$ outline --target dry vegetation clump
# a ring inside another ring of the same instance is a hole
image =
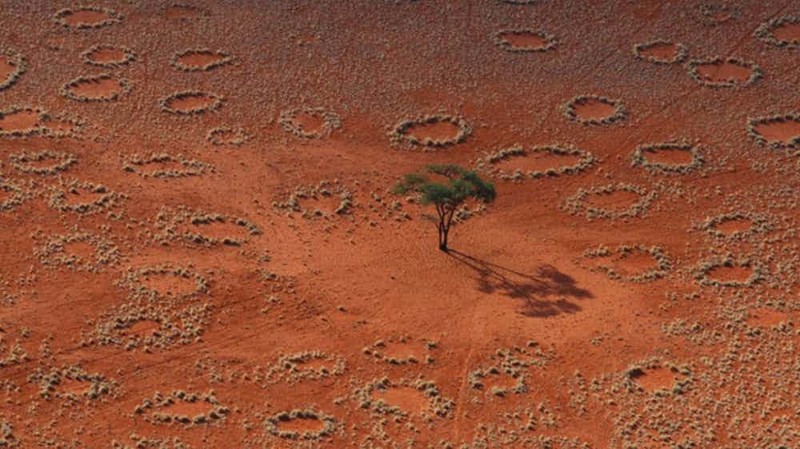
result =
[[[753,62],[731,57],[725,58],[718,56],[712,58],[692,60],[687,63],[687,68],[692,79],[704,86],[716,88],[746,87],[751,85],[763,77],[763,73],[760,67]],[[733,76],[726,79],[715,79],[705,76],[700,72],[699,67],[709,65],[720,66],[725,64],[737,66],[748,70],[749,74],[746,80],[740,80]]]
[[[59,368],[49,368],[37,367],[33,373],[28,377],[28,382],[39,385],[39,395],[46,399],[65,399],[71,401],[77,401],[81,399],[97,400],[104,396],[114,396],[118,388],[117,383],[98,373],[89,373],[77,365],[66,365]],[[78,387],[73,389],[74,385]]]
[[[705,160],[703,154],[697,146],[685,143],[661,143],[649,144],[637,146],[632,156],[632,167],[641,167],[650,173],[669,174],[687,174],[703,166]],[[668,153],[671,152],[688,152],[691,156],[691,160],[687,163],[669,163],[649,160],[647,155],[652,155],[660,153]]]
[[[33,196],[32,192],[20,185],[8,179],[0,178],[0,192],[2,192],[2,197],[0,197],[0,212],[4,212],[9,211],[19,206],[25,201]]]
[[[334,129],[341,129],[341,119],[335,112],[328,111],[323,108],[300,108],[282,111],[279,118],[279,122],[284,130],[300,138],[313,139],[319,139],[330,135]],[[302,116],[313,118],[321,121],[321,126],[309,129],[298,119]]]
[[[30,151],[11,154],[9,158],[12,167],[20,172],[28,174],[45,175],[55,175],[67,170],[78,161],[74,155],[69,153],[50,150],[45,150],[41,151]],[[49,165],[44,166],[39,164],[50,161],[53,162]]]
[[[223,96],[212,93],[193,90],[187,90],[174,93],[160,99],[159,102],[162,111],[172,114],[182,116],[188,116],[201,114],[218,110],[222,105],[225,100]],[[173,104],[178,101],[186,101],[190,104],[185,107],[177,107]]]
[[[282,355],[275,364],[268,369],[270,378],[276,378],[282,381],[295,382],[302,380],[317,380],[327,378],[333,376],[341,376],[344,372],[346,364],[344,360],[321,351],[304,351],[298,353]]]
[[[107,68],[118,68],[126,65],[136,60],[137,54],[131,49],[124,46],[119,46],[95,44],[88,48],[88,49],[81,53],[81,57],[85,64]],[[97,54],[105,52],[111,52],[116,51],[120,52],[122,56],[120,59],[106,60],[100,60],[96,59]]]
[[[642,283],[654,281],[665,277],[672,268],[672,263],[660,246],[646,246],[638,244],[633,245],[621,245],[613,250],[603,245],[596,248],[587,250],[583,254],[583,258],[590,260],[604,259],[608,261],[609,265],[594,265],[587,268],[591,270],[601,272],[611,279],[625,282]],[[638,255],[646,255],[655,262],[654,266],[633,272],[621,271],[615,268],[615,264],[624,263],[628,259]]]
[[[83,182],[76,180],[67,181],[61,180],[59,187],[52,187],[48,203],[51,208],[64,212],[73,212],[81,214],[89,214],[94,213],[111,208],[121,199],[125,198],[125,196],[112,191],[105,186],[88,182]],[[81,199],[85,196],[89,197],[85,200]],[[76,199],[77,197],[78,201],[72,201]]]
[[[800,129],[800,114],[796,113],[787,113],[789,114],[756,117],[748,119],[747,134],[755,140],[759,146],[767,146],[772,149],[794,149],[800,146],[800,131],[798,131],[797,135],[785,140],[769,140],[757,130],[759,126],[779,124],[796,123]]]
[[[502,180],[521,181],[527,179],[537,179],[545,177],[553,177],[578,173],[588,169],[597,161],[593,154],[570,145],[548,145],[546,146],[537,146],[527,149],[520,146],[516,146],[485,155],[477,161],[477,169]],[[548,168],[540,170],[534,169],[525,170],[515,169],[512,173],[495,166],[500,163],[517,158],[529,157],[534,158],[541,155],[570,158],[574,157],[578,159],[574,164]]]
[[[405,379],[395,382],[390,381],[386,376],[368,383],[355,391],[354,396],[360,408],[384,415],[394,415],[399,421],[417,412],[426,420],[436,417],[446,418],[451,416],[455,408],[455,403],[452,399],[442,396],[435,382],[420,377],[413,379]],[[377,394],[396,388],[409,388],[423,396],[427,403],[423,410],[405,410],[398,406],[387,403],[383,398],[376,398]]]
[[[70,81],[61,87],[61,95],[69,99],[81,102],[109,102],[117,100],[131,91],[132,87],[132,83],[124,78],[116,78],[107,72],[99,75],[87,76],[80,76]],[[76,88],[86,85],[99,85],[106,81],[114,80],[116,83],[114,88],[100,92],[96,95],[89,96],[85,94],[75,92]]]
[[[761,264],[749,258],[735,259],[729,255],[728,257],[714,257],[708,260],[701,262],[694,270],[694,278],[701,286],[728,287],[751,287],[762,282],[766,279],[767,272],[765,267]],[[750,271],[750,275],[746,280],[726,279],[719,279],[711,277],[712,271],[723,268],[732,269],[744,269]]]
[[[643,187],[637,185],[625,183],[617,183],[587,188],[579,188],[575,194],[567,199],[561,208],[571,214],[576,215],[583,215],[590,219],[599,218],[615,219],[639,217],[644,215],[657,195],[655,191],[649,191]],[[617,192],[627,192],[632,193],[638,196],[638,200],[627,207],[620,209],[609,209],[605,207],[593,206],[586,203],[587,199],[592,196],[604,196],[613,194]]]
[[[774,18],[760,25],[754,32],[754,36],[767,43],[774,46],[791,49],[800,48],[800,39],[795,38],[790,40],[777,37],[774,33],[774,31],[785,26],[800,27],[800,16],[781,16],[783,17]]]
[[[177,300],[166,299],[159,302],[155,297],[148,301],[139,298],[124,303],[104,314],[99,323],[95,324],[89,333],[85,334],[81,342],[82,346],[120,346],[128,350],[139,348],[148,353],[153,349],[167,350],[177,346],[186,345],[199,341],[210,319],[210,305],[201,303],[180,307]]]
[[[111,241],[104,237],[75,229],[71,233],[48,236],[43,244],[34,247],[34,254],[43,265],[53,268],[63,266],[76,271],[84,271],[96,273],[102,271],[104,267],[117,264],[120,260],[119,248]],[[89,256],[82,255],[70,251],[69,246],[76,243],[89,245],[94,252]],[[41,233],[34,238],[39,239],[44,237]]]
[[[7,76],[4,80],[0,81],[0,91],[7,89],[14,85],[27,70],[27,62],[23,56],[15,51],[11,50],[0,50],[0,58],[4,58],[6,64],[15,68]]]
[[[666,64],[664,65],[682,63],[688,56],[688,50],[685,45],[662,39],[655,39],[643,43],[635,44],[633,47],[633,53],[637,59],[657,64]],[[669,46],[674,47],[674,53],[672,57],[666,59],[647,54],[648,50]]]
[[[323,180],[318,185],[301,186],[297,187],[290,193],[284,196],[285,199],[273,201],[272,206],[277,210],[301,213],[304,218],[311,218],[318,217],[329,218],[335,216],[341,216],[350,214],[354,205],[353,193],[346,187],[335,180],[331,181]],[[308,203],[312,203],[327,199],[332,199],[339,202],[330,211],[323,208],[309,206]]]
[[[389,134],[391,144],[396,147],[404,147],[417,148],[421,146],[430,149],[446,147],[464,142],[472,132],[472,127],[461,117],[443,114],[434,114],[413,118],[405,119],[396,125]],[[420,138],[411,133],[412,129],[416,127],[431,125],[442,124],[443,123],[453,125],[457,130],[455,134],[451,137],[445,138],[438,138],[426,137]]]
[[[124,273],[118,285],[129,290],[132,299],[141,299],[152,302],[157,302],[163,299],[183,300],[188,298],[192,298],[209,293],[209,285],[207,279],[195,271],[189,268],[167,264],[160,264],[151,266],[131,267]],[[147,286],[150,278],[172,279],[177,282],[188,281],[191,287],[183,291],[170,287],[162,288]]]
[[[0,338],[0,368],[17,365],[30,360],[27,352],[21,344],[20,340],[15,341],[13,344],[9,343],[4,339]]]
[[[557,41],[553,35],[541,30],[526,28],[518,29],[502,29],[492,34],[492,39],[495,44],[503,50],[511,52],[545,52],[556,49]],[[510,36],[530,36],[536,38],[537,42],[536,45],[515,45],[512,41],[507,38]]]
[[[337,423],[335,418],[312,408],[307,409],[297,409],[280,412],[266,419],[264,423],[267,432],[272,435],[282,438],[294,440],[319,440],[331,435],[336,431]],[[296,420],[311,420],[319,422],[321,426],[319,430],[305,430],[283,429],[280,427]]]
[[[209,130],[206,138],[212,145],[219,146],[229,145],[234,146],[239,146],[247,142],[251,137],[247,131],[240,127],[233,128],[229,127],[216,127]]]
[[[123,16],[117,12],[111,9],[94,6],[81,6],[73,9],[69,8],[62,9],[55,13],[53,19],[55,23],[66,28],[75,29],[87,29],[100,28],[114,24],[122,21]],[[93,16],[89,21],[78,21],[71,24],[69,18],[75,15],[80,15],[82,14]],[[98,20],[97,14],[106,16]]]
[[[603,96],[591,94],[589,95],[581,95],[574,97],[562,107],[563,112],[568,119],[586,125],[610,125],[622,121],[627,117],[627,113],[626,109],[620,100],[616,100]],[[601,104],[612,108],[613,112],[602,117],[592,116],[582,116],[578,110],[581,107],[590,107],[595,104]]]
[[[261,228],[246,219],[217,213],[212,213],[185,207],[179,207],[175,209],[162,208],[157,215],[155,227],[160,231],[153,236],[155,240],[163,244],[167,244],[174,241],[180,241],[187,245],[212,246],[221,244],[232,246],[239,246],[248,242],[251,237],[263,234]],[[218,236],[208,233],[204,226],[223,225],[232,226],[234,230],[244,232],[235,232],[230,235]]]
[[[205,48],[190,48],[175,53],[170,59],[170,65],[178,70],[186,72],[207,71],[232,63],[234,59],[232,55],[224,51]],[[206,58],[210,59],[203,64],[188,64],[183,61],[183,58],[191,58],[192,56]]]
[[[112,441],[112,449],[192,449],[192,446],[175,437],[164,439],[143,437],[135,434],[130,435],[130,437],[133,442],[133,446],[126,445],[117,441]]]
[[[19,446],[19,440],[15,436],[13,432],[13,428],[10,423],[4,420],[0,419],[0,448],[6,449],[10,449],[15,448]]]
[[[135,173],[144,178],[158,178],[162,179],[198,176],[214,170],[210,164],[193,159],[189,159],[180,154],[174,156],[166,153],[152,153],[145,156],[135,154],[124,157],[122,162],[123,170],[131,173]],[[156,167],[151,170],[146,170],[147,166]],[[171,168],[170,165],[176,165],[180,168]]]
[[[696,229],[703,230],[715,237],[728,240],[743,240],[757,234],[762,234],[771,231],[773,227],[768,218],[762,214],[747,212],[735,211],[707,218],[701,223],[695,226]],[[727,223],[740,223],[745,221],[749,225],[744,229],[734,229],[729,232],[725,232],[719,227]]]
[[[155,393],[152,398],[145,398],[143,402],[134,409],[134,415],[143,415],[145,420],[154,424],[173,424],[200,425],[217,423],[224,419],[230,412],[229,408],[223,405],[217,400],[214,392],[210,391],[206,393],[188,393],[182,390],[178,390],[166,395],[159,392]],[[181,411],[181,406],[186,404],[198,404],[207,405],[209,410],[205,412],[194,414]]]
[[[370,345],[362,348],[362,353],[373,358],[376,361],[380,361],[388,363],[392,365],[401,365],[416,364],[421,362],[422,353],[425,353],[424,362],[428,364],[435,362],[430,353],[437,347],[437,343],[429,340],[425,340],[418,342],[408,336],[401,336],[382,339],[376,341]],[[412,348],[419,348],[419,354]]]

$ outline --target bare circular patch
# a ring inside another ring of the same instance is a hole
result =
[[[564,113],[568,119],[574,121],[587,125],[610,125],[626,119],[627,111],[620,101],[597,95],[582,95],[573,98],[563,106]]]
[[[502,49],[511,52],[545,52],[556,48],[557,42],[554,36],[542,30],[526,29],[504,29],[494,33],[492,36],[494,43]]]
[[[702,3],[697,8],[697,12],[700,20],[705,24],[710,26],[714,26],[726,23],[735,19],[740,15],[740,11],[736,8],[725,4],[707,3]]]
[[[333,417],[313,409],[296,409],[290,411],[280,412],[273,416],[269,417],[265,420],[265,425],[267,432],[277,437],[295,440],[317,440],[333,434],[336,428],[336,421]]]
[[[154,153],[146,156],[141,156],[137,154],[131,155],[123,158],[123,170],[128,172],[135,173],[144,178],[159,178],[163,179],[196,176],[202,175],[208,171],[213,171],[213,167],[206,163],[196,160],[187,158],[180,154],[176,155],[172,155],[164,153]]]
[[[120,258],[118,247],[105,237],[77,230],[70,233],[50,236],[40,245],[34,249],[34,253],[43,265],[51,267],[63,266],[76,271],[101,272],[102,268],[119,262]]]
[[[249,133],[244,129],[240,127],[233,128],[231,127],[217,127],[210,129],[206,137],[211,144],[217,146],[224,146],[228,145],[233,146],[239,146],[247,142],[251,137]]]
[[[322,108],[300,108],[281,112],[279,122],[285,131],[301,138],[314,139],[322,138],[330,135],[333,130],[341,127],[341,120],[338,115]]]
[[[397,124],[389,135],[391,143],[396,146],[408,145],[413,148],[422,147],[433,149],[454,145],[464,142],[473,130],[468,123],[460,117],[440,114],[435,114],[404,120]]]
[[[253,237],[262,233],[259,227],[245,219],[228,215],[191,209],[184,207],[179,207],[174,209],[162,208],[157,215],[155,225],[159,232],[152,237],[161,244],[178,241],[190,246],[213,246],[218,245],[239,246],[248,242]]]
[[[694,279],[701,285],[705,286],[728,287],[749,287],[757,284],[765,280],[766,272],[763,266],[749,259],[736,260],[730,257],[724,258],[716,258],[716,257],[699,264],[695,269]]]
[[[687,47],[682,44],[660,39],[657,39],[634,45],[633,50],[634,55],[639,59],[658,64],[674,64],[683,62],[688,55]]]
[[[70,29],[86,29],[99,28],[113,24],[121,21],[123,16],[111,9],[92,6],[84,6],[73,9],[67,8],[58,11],[54,16],[54,21],[58,24]]]
[[[160,104],[162,111],[177,115],[184,116],[198,115],[204,113],[215,111],[221,107],[224,100],[224,97],[211,93],[191,90],[174,93],[160,100]]]
[[[84,102],[108,102],[118,100],[120,97],[129,93],[132,87],[131,83],[127,79],[116,78],[107,73],[93,76],[81,76],[67,83],[62,87],[61,92],[64,97],[77,101]]]
[[[202,394],[190,393],[180,390],[167,395],[157,393],[151,398],[146,399],[134,409],[134,414],[143,415],[146,420],[154,424],[173,424],[196,425],[209,424],[224,419],[229,413],[229,409],[220,403],[212,392]]]
[[[208,11],[204,9],[191,5],[179,4],[175,4],[166,7],[164,10],[164,16],[169,19],[183,21],[195,19],[202,17],[206,17],[210,15]]]
[[[55,175],[65,171],[77,162],[77,158],[73,155],[69,153],[49,150],[34,152],[23,152],[10,155],[11,166],[22,173],[41,175]]]
[[[754,33],[756,37],[771,45],[784,48],[800,48],[800,17],[796,16],[783,16],[761,24]]]
[[[585,251],[583,257],[587,269],[604,273],[610,279],[626,282],[639,283],[651,282],[663,278],[673,266],[661,247],[636,245],[621,245],[613,249],[603,246]]]
[[[353,207],[353,194],[347,187],[337,182],[322,181],[318,184],[299,186],[287,194],[282,195],[278,200],[272,202],[273,207],[278,210],[301,213],[305,219],[317,217],[328,218],[349,214]]]
[[[111,191],[107,187],[89,182],[82,182],[75,180],[69,181],[61,181],[59,186],[55,186],[50,189],[50,196],[48,204],[51,208],[65,212],[74,212],[82,214],[86,214],[95,213],[109,208],[116,204],[123,196]]]
[[[635,150],[632,157],[632,166],[637,167],[641,167],[651,173],[672,174],[686,174],[700,167],[704,164],[704,158],[698,147],[689,144],[679,143],[657,143],[638,146]]]
[[[170,64],[177,69],[186,72],[207,71],[229,64],[233,61],[233,57],[228,53],[223,51],[204,48],[197,48],[193,49],[185,49],[175,54],[170,60]]]
[[[797,148],[800,144],[800,114],[790,113],[790,114],[751,118],[748,121],[747,133],[760,145],[766,145],[771,148],[776,149]]]
[[[591,153],[568,145],[549,145],[547,146],[538,146],[528,149],[521,147],[513,147],[489,154],[477,160],[477,168],[493,176],[503,180],[520,181],[527,179],[537,179],[545,177],[553,177],[578,173],[587,169],[595,163],[596,159]]]
[[[747,238],[753,235],[765,233],[771,231],[772,227],[767,217],[760,214],[744,212],[731,212],[708,218],[695,227],[706,232],[715,237],[730,240],[738,240]]]
[[[581,188],[562,205],[562,209],[573,215],[583,215],[590,219],[599,218],[617,219],[638,217],[644,215],[657,194],[638,185],[619,183],[593,187],[587,189]]]
[[[136,55],[134,51],[127,47],[122,46],[102,45],[94,45],[80,54],[84,63],[95,66],[109,68],[117,68],[128,64],[136,59]]]
[[[454,401],[441,395],[438,388],[434,382],[422,378],[406,379],[394,382],[385,377],[374,381],[357,390],[355,394],[361,408],[370,410],[379,414],[394,415],[401,419],[413,415],[419,415],[425,418],[450,416],[455,406]]]
[[[27,61],[18,53],[11,50],[0,50],[0,91],[7,89],[15,84],[27,69]]]
[[[0,136],[7,137],[25,137],[40,133],[43,131],[42,123],[44,119],[45,112],[39,109],[19,107],[16,106],[0,112]]]
[[[690,61],[687,65],[690,76],[697,82],[705,86],[712,87],[745,87],[751,85],[762,77],[762,72],[759,66],[752,62],[731,57],[727,58],[717,57],[707,59]]]

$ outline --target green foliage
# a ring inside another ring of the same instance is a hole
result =
[[[406,174],[401,182],[396,185],[392,191],[396,194],[407,194],[412,191],[418,193],[422,204],[435,206],[438,214],[439,244],[440,249],[447,251],[447,239],[450,227],[456,210],[467,200],[472,198],[485,203],[491,203],[496,197],[494,185],[484,180],[475,172],[453,164],[433,164],[426,166],[426,173],[414,173]],[[440,181],[431,179],[431,175],[446,178]]]

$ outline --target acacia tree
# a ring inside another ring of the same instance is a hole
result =
[[[418,193],[422,204],[435,206],[438,217],[437,227],[438,231],[439,247],[441,251],[448,252],[448,237],[455,213],[466,200],[472,198],[485,203],[491,203],[495,198],[496,194],[493,184],[482,179],[476,172],[465,169],[457,165],[436,165],[427,165],[424,173],[414,173],[406,174],[401,182],[394,187],[394,194],[405,194],[412,192]],[[431,174],[446,178],[440,182],[431,179]]]

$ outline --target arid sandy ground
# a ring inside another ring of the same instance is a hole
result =
[[[0,448],[502,448],[625,449],[795,447],[800,437],[798,202],[800,7],[796,2],[763,2],[491,0],[195,1],[181,5],[150,0],[85,3],[10,0],[3,2],[0,100]],[[499,198],[487,207],[471,203],[454,230],[450,255],[435,250],[435,230],[412,197],[395,197],[389,189],[403,174],[435,161],[472,167],[495,181]]]

